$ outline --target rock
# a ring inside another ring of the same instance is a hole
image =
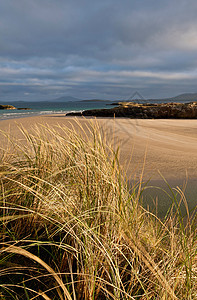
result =
[[[2,109],[7,110],[16,109],[14,106],[10,105],[0,105],[0,109]]]
[[[31,108],[17,108],[17,110],[31,110]]]
[[[65,116],[85,116],[108,117],[114,117],[135,118],[139,118],[141,119],[146,118],[150,119],[155,118],[160,119],[164,118],[166,119],[171,118],[192,119],[197,118],[197,102],[183,103],[173,103],[175,102],[156,104],[147,103],[145,104],[141,103],[127,102],[118,102],[118,106],[113,108],[107,109],[100,109],[88,110],[78,113],[69,113]]]

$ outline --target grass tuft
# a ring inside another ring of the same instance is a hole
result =
[[[184,194],[181,190],[177,189],[186,208],[187,216],[182,216],[180,209],[180,204],[172,190],[172,206],[162,221],[157,215],[146,210],[141,204],[141,183],[128,188],[127,181],[119,164],[119,152],[105,135],[96,122],[90,123],[86,128],[77,123],[69,127],[36,126],[30,133],[20,127],[24,139],[21,143],[8,136],[8,146],[1,150],[0,173],[0,295],[1,299],[125,299],[197,299],[197,247],[196,212],[189,212]]]

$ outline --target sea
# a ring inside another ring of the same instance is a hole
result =
[[[0,102],[0,104],[5,105],[10,104],[8,105],[12,105],[17,108],[30,108],[27,110],[20,110],[16,109],[10,110],[0,110],[0,120],[4,120],[11,119],[28,117],[33,116],[37,116],[51,114],[65,114],[71,112],[80,112],[84,110],[93,109],[97,109],[113,107],[114,106],[106,106],[111,104],[113,102],[107,101],[87,101],[53,102],[49,102],[45,101],[37,102],[30,102],[16,101],[18,102],[12,101],[14,102]]]
[[[111,104],[115,101],[103,100],[83,100],[81,101],[71,101],[67,102],[45,101],[34,102],[20,101],[10,101],[4,102],[0,101],[0,104],[5,105],[12,105],[17,108],[30,108],[27,110],[20,110],[16,109],[12,110],[0,110],[0,120],[4,120],[11,119],[35,116],[51,114],[65,114],[71,112],[79,112],[90,109],[99,109],[115,107]],[[160,100],[151,100],[152,103],[160,103],[169,102],[169,99],[164,100]],[[142,103],[150,102],[150,101],[146,100],[133,100],[131,102]],[[191,102],[188,100],[183,100],[181,101],[177,101],[182,103]],[[117,100],[114,102],[122,101],[126,100]],[[130,101],[132,100],[128,100],[126,101]]]

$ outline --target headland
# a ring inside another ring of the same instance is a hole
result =
[[[86,110],[82,112],[68,113],[67,116],[86,116],[107,117],[121,117],[125,118],[150,119],[193,119],[197,118],[197,102],[181,103],[170,102],[168,103],[147,103],[125,102],[116,102],[111,105],[118,105],[112,108],[106,109],[100,109]]]

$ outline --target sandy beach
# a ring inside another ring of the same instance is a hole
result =
[[[143,170],[143,178],[147,180],[151,178],[153,180],[157,180],[161,179],[161,174],[168,180],[179,180],[187,178],[192,179],[197,178],[197,120],[165,120],[121,119],[97,118],[97,121],[104,131],[109,142],[114,140],[116,144],[120,146],[120,160],[126,171],[128,176],[132,178],[139,178]],[[0,131],[9,133],[20,140],[22,137],[18,125],[22,125],[25,129],[29,131],[37,124],[47,124],[51,126],[62,125],[70,126],[70,123],[75,124],[76,118],[66,117],[63,115],[49,115],[43,116],[0,121]],[[88,123],[89,119],[79,117],[77,118],[83,126]],[[5,138],[1,132],[0,139],[2,148],[5,142]]]
[[[158,209],[163,212],[167,210],[170,204],[169,197],[162,191],[154,187],[160,187],[169,190],[167,185],[162,177],[163,176],[174,190],[178,186],[184,190],[190,208],[193,208],[197,202],[196,198],[197,190],[197,120],[187,120],[163,119],[159,120],[149,119],[128,119],[118,118],[114,119],[108,118],[97,118],[97,122],[107,137],[107,142],[114,144],[114,148],[120,147],[120,161],[128,177],[131,182],[138,182],[143,173],[143,181],[148,187],[144,194],[144,201],[151,206],[154,199],[159,198]],[[6,132],[18,140],[24,139],[19,128],[21,125],[29,132],[37,125],[62,126],[76,126],[76,119],[85,128],[90,122],[96,122],[94,118],[72,117],[65,117],[65,115],[47,115],[33,117],[0,121],[0,145],[3,149],[6,144],[6,139],[3,132]]]

